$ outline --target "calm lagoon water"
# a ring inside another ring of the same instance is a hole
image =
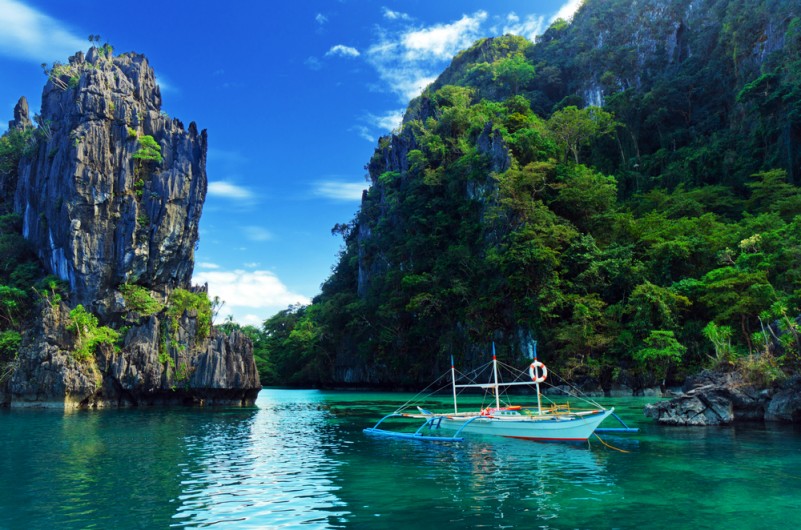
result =
[[[607,443],[630,452],[613,451],[594,440],[589,447],[488,438],[457,444],[437,444],[366,437],[360,431],[407,400],[409,395],[266,389],[253,409],[155,409],[66,413],[49,410],[0,411],[0,529],[124,528],[356,528],[360,529],[525,528],[728,528],[801,528],[801,428],[790,426],[761,425],[697,429],[660,427],[642,416],[643,399],[601,400],[642,430],[638,435],[603,436]]]

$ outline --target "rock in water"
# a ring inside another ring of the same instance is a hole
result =
[[[114,57],[108,49],[92,47],[86,57],[79,52],[64,65],[54,65],[44,89],[33,154],[20,161],[13,206],[23,219],[23,233],[49,272],[69,283],[69,303],[44,303],[24,334],[14,372],[0,392],[0,405],[121,406],[142,404],[221,403],[249,404],[254,401],[260,386],[250,341],[238,332],[228,336],[210,328],[210,313],[202,315],[191,304],[179,311],[163,309],[140,315],[119,290],[121,284],[133,284],[155,303],[170,303],[170,295],[180,289],[184,295],[206,297],[205,291],[190,288],[201,212],[207,189],[206,163],[207,135],[192,123],[187,128],[161,111],[161,97],[154,73],[144,56],[130,53]],[[70,309],[80,304],[99,316],[99,323],[121,330],[119,345],[99,344],[90,360],[75,360],[76,332],[70,329]],[[30,126],[25,99],[16,106],[12,128]]]
[[[660,423],[670,425],[725,425],[737,420],[764,420],[765,411],[770,401],[770,393],[759,390],[745,381],[738,372],[717,372],[705,371],[688,379],[681,395],[671,400],[647,405],[644,410],[645,415],[655,419]]]
[[[787,381],[772,398],[767,408],[765,415],[765,420],[793,423],[801,423],[801,376],[796,376]]]
[[[193,270],[193,254],[207,183],[205,166],[207,143],[206,131],[199,133],[193,122],[186,131],[181,122],[160,112],[161,97],[152,69],[143,55],[126,54],[114,58],[91,52],[87,62],[80,53],[70,59],[70,64],[55,68],[43,91],[38,144],[35,154],[21,163],[14,207],[23,217],[23,231],[51,272],[69,282],[73,302],[102,311],[102,299],[121,283],[135,279],[146,285],[170,288],[189,284]],[[162,162],[137,158],[149,136],[161,149]]]

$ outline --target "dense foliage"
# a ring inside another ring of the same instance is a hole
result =
[[[52,277],[46,277],[37,258],[21,234],[22,230],[22,221],[20,216],[12,212],[11,202],[13,198],[11,194],[17,179],[17,169],[20,158],[28,154],[34,138],[33,129],[20,130],[15,128],[0,137],[0,383],[10,375],[22,341],[23,326],[31,315],[36,302],[41,296],[51,300],[59,300],[64,290],[63,283]]]
[[[617,381],[637,388],[677,379],[706,365],[739,363],[769,381],[801,368],[801,345],[796,317],[801,305],[801,194],[797,185],[801,171],[801,20],[788,3],[748,0],[729,2],[710,0],[693,11],[687,2],[587,1],[570,24],[558,20],[534,46],[518,36],[482,40],[455,58],[442,77],[409,107],[401,132],[381,140],[368,168],[372,185],[354,221],[333,228],[346,242],[338,263],[311,307],[292,307],[264,322],[265,380],[294,384],[348,382],[347,370],[363,370],[355,382],[417,384],[442,371],[451,353],[467,365],[492,339],[503,343],[506,356],[522,356],[535,338],[543,355],[570,377],[591,376],[606,386]]]

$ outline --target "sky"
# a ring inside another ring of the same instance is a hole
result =
[[[195,258],[194,284],[208,283],[210,295],[224,301],[219,320],[231,315],[240,324],[259,325],[267,318],[290,305],[310,303],[332,271],[342,247],[341,237],[330,234],[334,224],[351,222],[359,208],[362,191],[369,186],[365,168],[380,138],[396,128],[408,103],[447,66],[454,55],[480,38],[514,33],[535,40],[555,18],[570,19],[582,0],[350,0],[246,1],[170,0],[153,4],[88,0],[0,0],[0,133],[4,133],[20,95],[28,98],[32,114],[39,111],[44,77],[40,64],[61,61],[89,46],[88,35],[97,33],[119,53],[134,51],[145,55],[155,70],[166,114],[208,130],[208,193],[200,225],[200,242]]]

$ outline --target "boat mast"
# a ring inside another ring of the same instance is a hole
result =
[[[494,389],[496,401],[496,409],[500,409],[499,391],[498,376],[498,371],[494,340],[492,344],[493,362],[494,384]]]
[[[453,355],[451,355],[451,363],[452,385],[453,389],[454,407],[454,414],[458,413],[457,406],[456,380],[455,373],[455,369]]]
[[[542,415],[541,401],[540,386],[539,382],[535,380],[536,389],[538,405],[538,415]],[[537,362],[537,354],[536,349],[537,345],[537,341],[533,341],[533,362]]]

